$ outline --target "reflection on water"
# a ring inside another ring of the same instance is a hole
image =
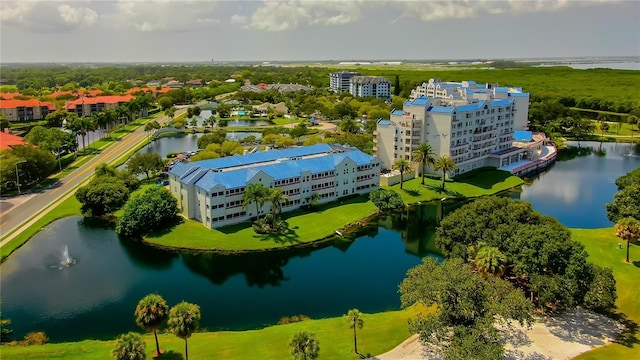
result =
[[[45,331],[53,341],[67,341],[88,338],[111,338],[123,332],[136,329],[133,312],[139,299],[149,293],[159,293],[172,305],[184,300],[199,304],[203,313],[202,327],[210,329],[241,329],[254,328],[276,323],[283,316],[303,314],[316,318],[341,315],[354,306],[368,313],[399,308],[398,286],[408,269],[420,263],[422,257],[433,249],[434,228],[439,215],[439,205],[430,204],[409,211],[420,214],[414,220],[407,212],[390,215],[354,234],[312,247],[263,253],[250,253],[231,255],[168,251],[152,248],[140,242],[119,239],[114,231],[104,225],[74,217],[54,222],[17,251],[2,266],[3,314],[14,321],[12,325],[17,337],[34,330]],[[61,250],[64,244],[68,245],[70,255],[78,260],[75,265],[61,270],[51,270],[49,264],[60,261]]]
[[[616,178],[640,166],[640,158],[637,146],[626,143],[609,143],[589,142],[570,142],[568,149],[560,152],[557,162],[544,172],[526,180],[522,193],[521,198],[532,203],[534,208],[544,214],[555,217],[566,226],[588,228],[608,227],[613,225],[606,217],[605,203],[612,201],[617,189],[615,182]]]

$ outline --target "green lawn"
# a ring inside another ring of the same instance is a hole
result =
[[[360,359],[353,351],[353,334],[342,317],[337,317],[269,327],[264,329],[238,332],[228,332],[196,333],[188,340],[190,359],[221,359],[248,360],[291,359],[289,352],[288,342],[295,333],[302,331],[310,331],[315,333],[320,345],[320,359],[333,359],[337,360]],[[389,351],[410,336],[406,320],[424,309],[415,306],[408,309],[372,314],[364,314],[364,327],[358,330],[358,348],[361,353],[376,355]],[[81,342],[49,344],[40,346],[20,347],[0,347],[2,359],[54,359],[77,360],[108,359],[115,342],[87,340]],[[165,350],[165,355],[157,359],[175,360],[184,358],[184,341],[170,334],[163,334],[158,336],[161,348]],[[152,335],[146,335],[144,339],[147,345],[147,358],[151,359],[155,344]]]
[[[30,238],[42,229],[43,227],[56,220],[62,218],[75,215],[81,215],[80,208],[80,204],[74,196],[72,196],[63,202],[36,222],[26,230],[19,234],[9,242],[0,248],[0,254],[2,261]]]
[[[425,178],[425,185],[421,185],[421,178],[416,178],[404,182],[402,191],[399,184],[382,188],[394,190],[399,193],[406,204],[428,201],[444,198],[463,197],[467,198],[493,194],[519,186],[524,183],[521,178],[511,175],[509,172],[497,170],[489,170],[476,173],[474,176],[453,181],[446,181],[445,186],[445,192],[441,191],[442,180],[438,179]]]
[[[145,239],[146,241],[164,246],[179,247],[195,249],[226,250],[232,251],[257,250],[286,247],[303,243],[312,242],[330,236],[337,230],[341,230],[346,226],[376,213],[378,209],[365,196],[323,205],[317,212],[295,211],[283,214],[284,219],[288,224],[289,230],[282,234],[259,235],[255,233],[249,223],[228,226],[217,229],[208,229],[198,221],[192,220],[185,220],[181,223],[165,231],[148,235]]]
[[[275,118],[271,121],[275,124],[278,125],[286,125],[292,123],[298,123],[302,121],[302,118],[296,118],[296,119],[292,121],[291,119],[287,118]]]
[[[640,246],[632,246],[630,250],[631,265],[624,262],[626,254],[626,245],[623,243],[623,249],[618,249],[616,245],[622,241],[614,235],[614,228],[604,228],[600,229],[571,229],[574,239],[584,244],[589,255],[589,260],[604,267],[608,267],[612,269],[617,282],[617,291],[618,299],[616,303],[619,311],[625,315],[627,319],[635,323],[636,328],[640,322],[640,297],[637,285],[640,274]],[[617,359],[627,359],[640,358],[640,338],[636,330],[624,340],[584,354],[575,359],[590,360],[600,359],[604,360]]]

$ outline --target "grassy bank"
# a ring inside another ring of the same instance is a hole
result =
[[[197,359],[232,359],[236,360],[263,359],[291,359],[289,352],[288,342],[295,333],[302,331],[310,331],[315,333],[320,345],[320,359],[334,359],[338,360],[361,359],[353,351],[353,334],[342,317],[337,317],[269,327],[264,329],[238,332],[215,332],[194,334],[188,341],[190,358]],[[410,336],[406,320],[424,309],[413,306],[409,309],[372,314],[364,314],[364,327],[358,330],[358,348],[361,353],[376,355],[390,350]],[[50,344],[26,347],[0,347],[3,359],[53,359],[76,360],[110,359],[110,351],[114,348],[115,341],[103,341],[87,340],[82,342]],[[159,337],[160,346],[165,350],[165,355],[157,359],[184,359],[184,341],[172,335],[162,333]],[[147,345],[147,358],[151,359],[155,344],[152,335],[146,335],[144,339]]]
[[[393,190],[400,194],[406,204],[436,200],[446,197],[449,198],[468,198],[494,194],[514,188],[523,184],[523,180],[516,176],[511,175],[509,172],[497,170],[480,171],[473,176],[452,181],[445,181],[445,191],[441,190],[442,181],[439,179],[425,178],[425,185],[421,185],[421,178],[412,179],[404,182],[402,191],[399,184],[383,188]]]
[[[621,316],[633,323],[636,329],[625,336],[620,341],[581,355],[576,359],[583,360],[631,359],[640,357],[640,338],[637,327],[640,322],[640,299],[637,288],[637,282],[640,277],[640,246],[632,246],[630,250],[630,264],[624,263],[626,252],[626,244],[623,244],[622,249],[618,249],[618,243],[622,242],[614,235],[614,228],[603,228],[599,229],[571,229],[574,239],[584,244],[589,256],[589,260],[604,267],[612,268],[617,284],[617,292],[618,298],[616,304],[620,313],[625,314]]]

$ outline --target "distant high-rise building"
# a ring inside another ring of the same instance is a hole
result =
[[[352,77],[361,75],[360,73],[348,71],[342,71],[338,72],[334,72],[330,73],[330,87],[334,92],[339,93],[350,90],[351,80]]]
[[[391,85],[389,81],[386,77],[376,76],[355,76],[351,78],[351,83],[349,91],[351,94],[357,97],[368,97],[372,96],[378,98],[390,98],[390,93]]]

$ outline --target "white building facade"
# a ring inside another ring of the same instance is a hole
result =
[[[361,74],[356,72],[346,71],[341,71],[339,72],[334,72],[330,73],[330,86],[331,90],[339,94],[345,91],[349,91],[351,84],[351,79],[355,76],[360,76]]]
[[[396,160],[403,158],[412,162],[412,153],[419,144],[429,142],[437,156],[448,156],[456,163],[457,169],[448,176],[454,176],[486,166],[492,166],[497,168],[521,161],[532,155],[530,150],[513,147],[514,131],[526,129],[527,121],[529,94],[517,88],[500,88],[492,84],[478,85],[471,81],[459,83],[442,83],[437,80],[432,79],[412,92],[413,99],[405,102],[402,110],[397,109],[392,111],[390,120],[379,120],[374,136],[374,152],[380,159],[382,169],[391,169]],[[417,173],[421,172],[420,166],[414,164]]]
[[[289,200],[282,206],[283,212],[294,210],[308,204],[314,193],[318,194],[320,203],[330,202],[345,196],[367,193],[379,187],[380,160],[376,157],[366,154],[355,148],[333,145],[319,144],[317,145],[280,150],[263,151],[251,154],[189,163],[178,163],[169,172],[170,190],[177,199],[183,214],[187,217],[201,222],[210,229],[247,221],[254,217],[270,213],[272,205],[267,202],[257,211],[254,203],[242,208],[243,194],[249,184],[261,184],[266,188],[280,188]]]
[[[389,81],[386,77],[376,76],[353,76],[351,80],[349,91],[351,94],[357,97],[372,97],[389,99],[390,98],[391,92],[391,85]]]

